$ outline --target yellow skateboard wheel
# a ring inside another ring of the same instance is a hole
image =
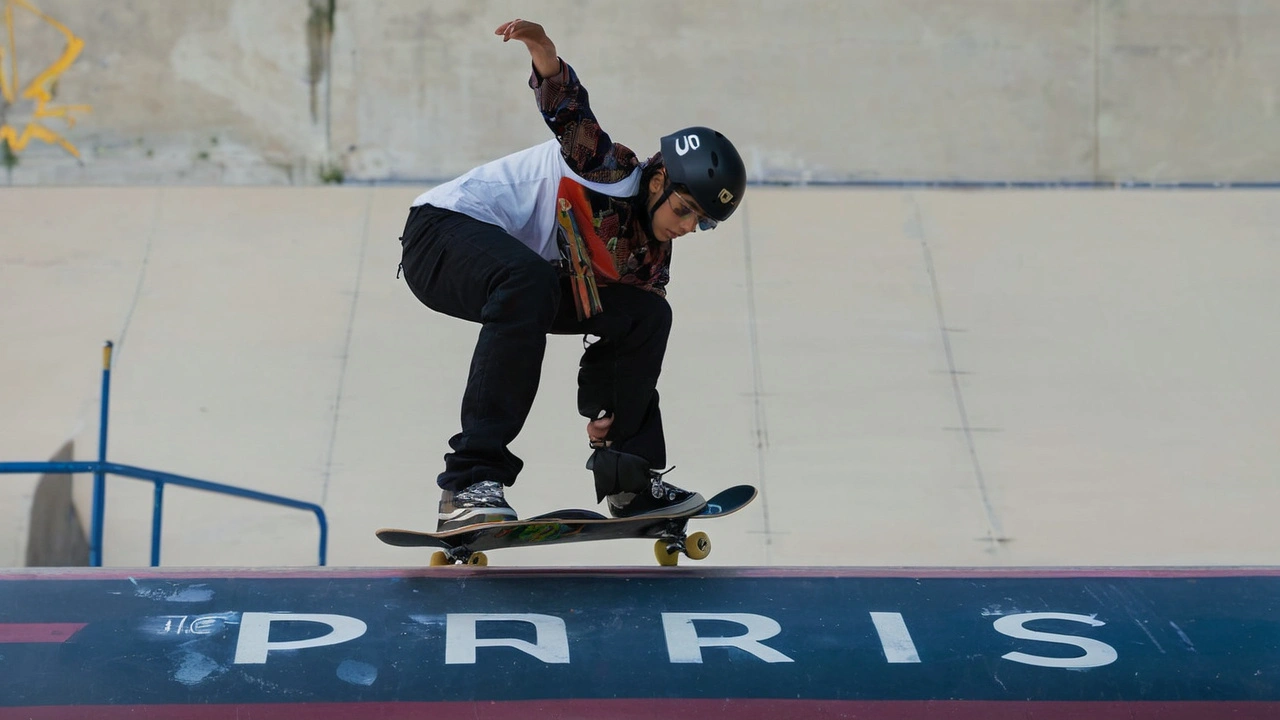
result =
[[[711,543],[708,535],[703,532],[696,532],[687,536],[686,543],[686,553],[689,558],[695,560],[701,560],[705,558],[710,554],[711,548]]]
[[[654,552],[660,566],[676,566],[678,562],[679,553],[668,550],[667,542],[664,540],[659,540],[655,543]]]

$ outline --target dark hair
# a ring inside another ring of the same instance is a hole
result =
[[[640,195],[642,206],[644,203],[644,199],[647,198],[649,185],[653,177],[660,171],[664,169],[664,164],[661,152],[657,152],[642,165],[642,172],[640,180]]]
[[[665,170],[662,153],[658,152],[643,163],[640,181],[640,186],[632,201],[634,216],[639,219],[643,231],[649,238],[653,238],[652,220],[656,202],[660,199],[665,199],[669,193],[663,194],[656,198],[650,196],[649,189],[652,178],[659,172]],[[667,183],[667,188],[683,194],[688,194],[688,188],[682,184],[672,183],[668,174]]]
[[[642,209],[645,217],[649,218],[648,193],[649,185],[653,177],[660,171],[665,170],[662,153],[657,152],[642,164],[642,171],[639,191],[636,197],[637,208]],[[688,195],[689,191],[688,187],[682,183],[672,183],[668,174],[667,184],[677,192]]]

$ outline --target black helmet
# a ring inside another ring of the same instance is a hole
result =
[[[661,138],[662,159],[671,183],[684,185],[703,210],[716,221],[725,221],[735,210],[743,199],[746,183],[746,172],[742,158],[729,140],[721,134],[706,127],[697,126],[686,128]]]

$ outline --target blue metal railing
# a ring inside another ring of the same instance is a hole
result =
[[[109,341],[105,344],[101,399],[98,457],[96,462],[0,462],[0,474],[41,474],[52,473],[67,474],[92,473],[94,477],[89,549],[91,566],[98,567],[102,566],[103,527],[105,515],[105,476],[115,475],[153,482],[153,502],[151,550],[151,567],[160,565],[160,541],[164,491],[165,485],[174,485],[309,511],[315,514],[319,525],[319,566],[325,566],[327,557],[328,524],[324,510],[316,504],[276,495],[148,469],[108,462],[106,457],[110,379],[113,343]]]

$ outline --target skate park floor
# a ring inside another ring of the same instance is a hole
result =
[[[1279,204],[1273,190],[1051,189],[991,190],[758,186],[729,223],[676,240],[669,297],[676,318],[660,385],[673,483],[708,494],[741,482],[758,486],[761,497],[741,513],[698,527],[712,535],[714,551],[700,566],[1269,566],[1277,562],[1280,448],[1280,288]],[[0,194],[0,324],[6,336],[0,358],[0,461],[43,461],[70,439],[80,460],[96,452],[102,343],[114,341],[109,460],[317,502],[330,518],[330,566],[421,566],[426,555],[377,542],[375,528],[433,526],[441,459],[454,432],[476,326],[431,313],[396,279],[400,233],[410,203],[422,186],[11,188]],[[172,487],[165,498],[164,566],[296,566],[315,564],[316,521],[306,513]],[[526,466],[507,498],[523,516],[576,505],[596,509],[574,390],[580,337],[552,337],[537,402],[513,449]],[[108,481],[104,560],[110,567],[147,564],[152,488],[114,477]],[[491,561],[511,566],[621,566],[653,564],[649,543],[615,541],[506,551]],[[3,477],[0,506],[17,507],[30,485]],[[9,530],[0,559],[20,565],[21,536]],[[78,475],[75,493],[83,514],[89,480]]]

